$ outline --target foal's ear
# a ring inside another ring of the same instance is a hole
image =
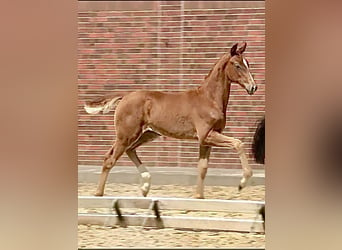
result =
[[[241,54],[245,51],[247,44],[248,43],[244,42],[241,47],[238,48],[237,51],[238,54]]]
[[[238,53],[237,54],[237,49],[238,43],[237,43],[233,45],[230,51],[231,56],[237,55]]]

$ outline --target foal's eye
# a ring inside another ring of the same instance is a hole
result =
[[[238,69],[239,69],[243,68],[238,64],[237,64],[234,66]]]

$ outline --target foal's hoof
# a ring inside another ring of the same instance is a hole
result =
[[[195,199],[204,199],[204,196],[202,195],[196,194],[192,197]]]
[[[140,189],[141,191],[143,196],[146,197],[149,192],[150,188],[150,185],[146,183],[142,185],[141,184]]]
[[[104,195],[103,194],[102,192],[96,192],[95,195],[96,196],[100,197]]]
[[[241,185],[238,186],[238,191],[240,192],[243,188],[243,186]]]
[[[147,196],[149,191],[147,190],[148,191],[142,190],[141,191],[143,196],[146,197]]]

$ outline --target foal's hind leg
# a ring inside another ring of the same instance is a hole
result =
[[[143,196],[147,196],[148,193],[150,189],[151,183],[151,176],[147,169],[146,168],[142,163],[138,157],[135,149],[141,145],[147,142],[151,141],[160,136],[161,135],[153,131],[145,131],[139,138],[131,147],[125,151],[128,156],[136,166],[141,176],[141,181],[140,188],[142,192]]]
[[[208,164],[211,148],[212,147],[201,145],[200,146],[199,154],[198,171],[197,184],[196,193],[194,197],[195,198],[203,199],[204,197],[204,180],[207,172]]]
[[[115,164],[120,157],[124,152],[126,150],[126,146],[122,143],[120,141],[116,141],[116,142],[106,154],[104,159],[103,166],[99,181],[97,190],[95,194],[97,196],[103,196],[104,192],[105,183],[106,183],[109,173],[111,169]]]

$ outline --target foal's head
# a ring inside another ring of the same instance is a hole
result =
[[[243,53],[246,49],[247,43],[244,42],[241,46],[240,45],[239,47],[237,42],[234,46],[233,45],[230,51],[230,57],[226,67],[225,68],[226,73],[229,79],[233,82],[237,83],[241,86],[251,95],[257,90],[257,86],[250,72],[249,68],[249,64],[245,57],[244,57]]]

